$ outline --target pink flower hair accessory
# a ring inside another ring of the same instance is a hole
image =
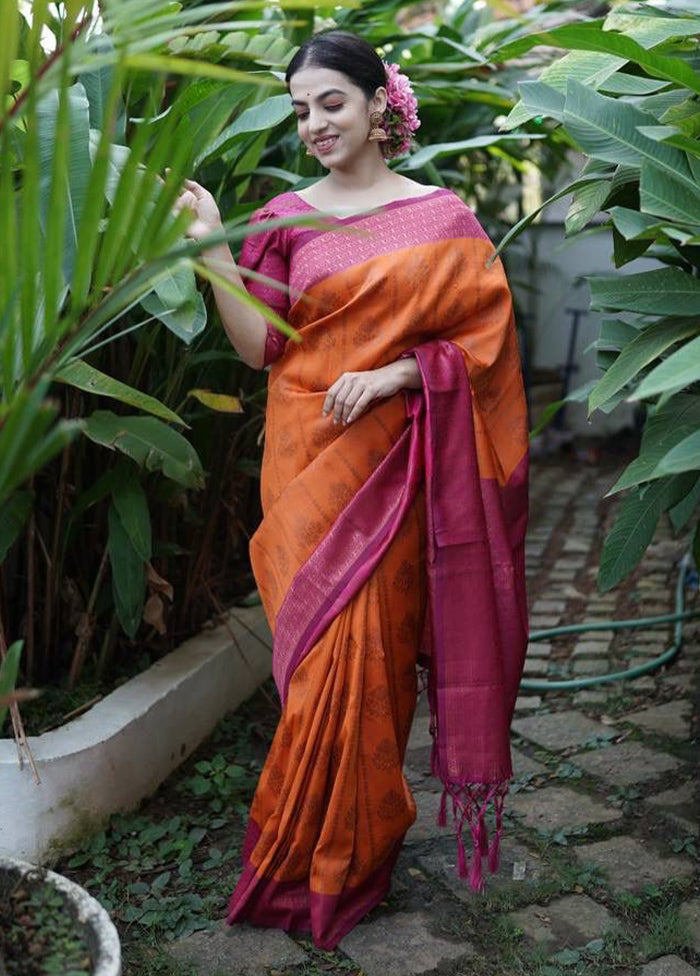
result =
[[[409,78],[401,72],[398,65],[382,60],[386,73],[387,105],[383,120],[383,125],[389,138],[381,144],[384,157],[392,157],[408,152],[411,147],[411,136],[421,125],[417,115],[417,102]]]

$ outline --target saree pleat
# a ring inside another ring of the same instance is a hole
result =
[[[252,804],[244,854],[244,874],[229,908],[228,922],[237,917],[258,924],[313,931],[317,945],[329,948],[387,893],[392,868],[405,834],[416,818],[416,806],[401,770],[417,698],[416,663],[426,604],[425,551],[425,501],[421,490],[377,568],[292,674],[288,695]]]

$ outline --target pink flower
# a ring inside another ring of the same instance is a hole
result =
[[[394,156],[409,151],[411,144],[411,134],[418,129],[421,123],[417,116],[417,102],[408,77],[400,71],[398,65],[383,61],[386,73],[387,105],[383,122],[389,138],[384,144],[384,156]]]

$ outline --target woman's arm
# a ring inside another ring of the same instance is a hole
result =
[[[223,327],[233,347],[247,365],[259,369],[263,367],[267,333],[266,321],[260,312],[237,298],[221,286],[211,283]],[[185,179],[185,189],[176,201],[174,209],[179,210],[184,206],[194,211],[195,218],[188,227],[186,236],[198,240],[220,229],[222,224],[220,214],[214,198],[204,187],[192,180]],[[202,253],[201,259],[204,264],[239,288],[245,290],[245,285],[227,243],[223,242]]]
[[[374,400],[391,396],[406,388],[421,388],[422,380],[415,356],[407,356],[377,369],[361,372],[350,372],[342,374],[328,389],[322,412],[325,417],[332,411],[334,424],[341,422],[346,425],[358,418]]]
[[[397,382],[399,382],[399,389],[407,388],[418,389],[422,388],[422,379],[415,356],[408,356],[393,362],[390,366],[396,369]]]

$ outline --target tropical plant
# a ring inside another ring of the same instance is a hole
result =
[[[639,455],[627,466],[607,495],[627,490],[616,521],[604,542],[598,577],[599,589],[611,589],[639,563],[663,512],[667,512],[677,533],[695,518],[692,546],[696,564],[700,566],[700,524],[697,519],[700,494],[700,320],[697,311],[700,293],[700,20],[697,7],[683,0],[669,0],[656,4],[620,3],[603,18],[533,32],[501,47],[494,57],[508,60],[541,45],[570,52],[548,64],[537,78],[519,82],[520,99],[503,124],[503,130],[549,118],[552,132],[562,133],[588,157],[579,175],[541,206],[572,193],[566,228],[568,235],[579,233],[598,212],[605,212],[612,239],[615,267],[620,268],[644,254],[660,265],[649,271],[590,276],[591,307],[604,314],[595,350],[602,376],[573,395],[587,398],[589,415],[596,409],[610,410],[623,400],[644,404],[646,416]],[[527,214],[500,242],[499,253],[526,228],[538,211]]]
[[[260,117],[251,124],[241,109],[282,86],[267,73],[156,53],[174,37],[199,35],[214,6],[219,15],[240,4],[220,4],[174,18],[172,5],[131,1],[102,3],[100,29],[94,31],[97,7],[67,3],[62,20],[54,19],[46,3],[34,3],[29,22],[14,0],[4,6],[0,80],[4,94],[0,128],[0,245],[4,258],[0,270],[0,563],[4,563],[5,604],[11,603],[18,581],[15,543],[24,532],[27,576],[26,675],[45,678],[53,661],[35,658],[34,620],[37,588],[36,539],[40,540],[46,578],[43,636],[45,653],[51,647],[58,595],[71,560],[86,567],[73,625],[77,637],[69,675],[75,681],[105,599],[106,567],[111,569],[112,618],[133,638],[141,620],[162,628],[164,594],[172,599],[172,586],[154,569],[151,519],[145,483],[167,500],[204,487],[204,469],[192,437],[183,436],[204,410],[241,411],[240,398],[194,384],[189,390],[176,347],[201,338],[207,320],[203,298],[195,283],[195,271],[210,279],[217,276],[196,259],[206,243],[182,240],[191,213],[172,211],[184,174],[191,171],[201,150],[217,138],[232,112],[238,111],[238,141],[258,137]],[[85,512],[105,500],[98,531],[107,533],[95,556],[70,551],[85,531]],[[155,396],[135,387],[157,345],[165,367]],[[244,206],[224,231],[234,244],[244,236]],[[101,359],[122,368],[126,381],[101,368]],[[190,396],[200,412],[182,416],[181,403]],[[209,355],[237,359],[230,348]],[[103,409],[93,409],[93,396],[107,400]],[[53,53],[44,50],[47,30],[53,41]],[[248,28],[264,26],[260,20],[240,22]],[[176,75],[176,87],[168,89],[167,78]],[[261,305],[244,291],[243,300]]]

